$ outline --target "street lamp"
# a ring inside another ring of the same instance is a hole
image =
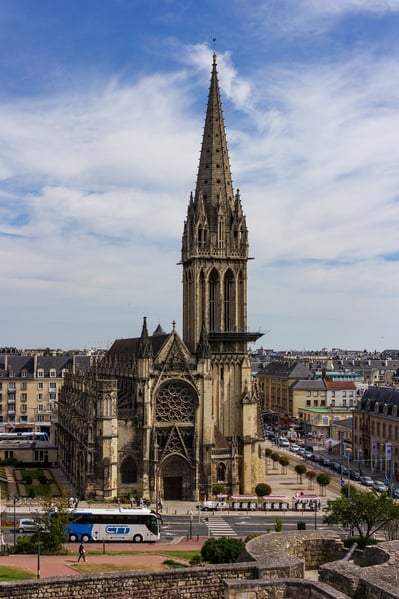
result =
[[[191,541],[192,537],[192,531],[193,519],[193,515],[192,511],[190,511],[189,516],[189,538]]]
[[[41,546],[41,534],[42,526],[39,522],[37,531],[38,535],[37,548],[37,579],[40,579],[41,574],[40,569],[40,560],[41,554],[40,556]]]
[[[16,495],[14,495],[13,500],[13,513],[14,531],[14,548],[16,544],[16,502],[19,501],[19,497]]]
[[[317,502],[315,499],[313,503],[314,509],[314,528],[316,531],[317,527]]]

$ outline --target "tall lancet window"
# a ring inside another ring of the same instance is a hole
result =
[[[209,330],[214,332],[217,328],[217,297],[218,279],[218,275],[217,271],[213,270],[210,275],[209,280]]]
[[[234,292],[233,294],[234,279],[233,274],[230,269],[225,275],[224,284],[224,331],[232,331],[234,328]]]
[[[201,271],[199,279],[200,285],[200,293],[199,316],[199,322],[201,323],[205,322],[206,316],[206,283],[204,273],[205,272]]]

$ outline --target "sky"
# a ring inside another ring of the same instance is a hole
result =
[[[150,333],[160,324],[167,333],[174,323],[182,335],[181,240],[190,192],[194,191],[211,73],[212,53],[216,53],[234,189],[239,189],[248,227],[251,259],[248,270],[248,329],[265,333],[251,349],[298,350],[343,349],[376,351],[399,347],[399,0],[56,0],[0,0],[0,282],[0,347],[108,348],[115,339],[139,336],[145,315]]]

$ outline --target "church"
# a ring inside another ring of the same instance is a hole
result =
[[[256,484],[265,481],[264,443],[261,406],[256,387],[251,379],[251,363],[248,343],[256,341],[262,334],[247,331],[247,266],[249,258],[248,232],[239,191],[233,190],[216,60],[214,53],[204,129],[195,192],[190,195],[182,239],[181,260],[183,287],[183,328],[180,336],[174,322],[168,334],[160,326],[150,335],[146,316],[139,336],[115,341],[102,359],[95,363],[88,373],[66,373],[58,404],[57,440],[60,466],[75,487],[78,497],[108,500],[136,494],[151,499],[196,501],[212,496],[215,484],[221,484],[227,494],[253,494]]]

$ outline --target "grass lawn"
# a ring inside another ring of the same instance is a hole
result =
[[[195,556],[200,555],[200,551],[196,550],[180,550],[147,551],[143,552],[138,550],[107,550],[105,555],[133,555],[152,554],[164,556],[167,558],[175,558],[184,560],[189,561]],[[102,550],[93,550],[87,549],[87,545],[86,550],[87,555],[101,555],[103,554]]]
[[[22,568],[12,567],[6,567],[0,566],[0,582],[11,582],[19,580],[35,579],[37,575],[30,571]]]

